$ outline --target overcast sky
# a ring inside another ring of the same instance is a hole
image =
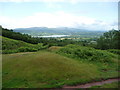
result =
[[[68,27],[81,28],[97,30],[109,30],[113,28],[117,29],[118,25],[118,3],[117,1],[119,0],[115,0],[112,2],[113,0],[89,0],[89,3],[88,0],[46,0],[0,0],[0,25],[1,25],[5,28],[12,28],[10,29],[17,28],[36,27]]]

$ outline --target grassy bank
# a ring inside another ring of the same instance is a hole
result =
[[[52,52],[44,51],[41,51],[37,52],[25,53],[7,54],[8,55],[4,54],[3,57],[3,87],[6,88],[6,87],[10,88],[14,87],[15,88],[46,88],[61,87],[64,85],[74,85],[79,83],[83,83],[100,80],[103,79],[114,77],[118,77],[117,68],[117,60],[114,56],[113,62],[111,63],[105,63],[97,62],[99,63],[93,62],[85,62],[81,59],[78,60],[73,58],[69,58],[63,55],[56,54]]]
[[[15,53],[22,52],[33,52],[43,49],[44,49],[48,46],[43,46],[43,44],[41,43],[37,44],[33,44],[27,43],[23,41],[17,40],[12,39],[1,36],[0,37],[1,39],[2,37],[2,53],[5,54]]]

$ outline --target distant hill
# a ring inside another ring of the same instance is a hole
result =
[[[74,28],[62,27],[54,28],[40,27],[32,27],[28,28],[18,28],[14,29],[15,32],[19,32],[29,34],[33,36],[37,36],[48,35],[57,35],[55,34],[60,35],[98,35],[98,36],[102,35],[105,31],[101,30],[103,31],[97,31],[89,30]]]

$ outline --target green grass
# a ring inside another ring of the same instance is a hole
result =
[[[112,53],[108,52],[104,50],[98,50],[93,48],[76,45],[71,45],[73,44],[69,45],[68,45],[64,47],[57,51],[57,53],[68,57],[76,59],[80,59],[81,61],[81,59],[85,61],[93,62],[108,63],[113,63],[116,62],[112,59],[116,58],[116,60],[118,55],[116,55]]]
[[[66,84],[69,83],[78,81],[79,78],[79,81],[88,81],[93,78],[93,79],[98,77],[100,75],[96,75],[98,71],[97,72],[96,66],[79,62],[59,55],[47,52],[45,52],[41,51],[43,52],[25,53],[13,54],[7,55],[3,55],[3,87],[41,87],[39,88],[46,87],[53,87],[60,86],[66,83]],[[89,68],[90,67],[92,68]]]
[[[48,46],[43,46],[43,44],[42,43],[36,44],[32,44],[28,43],[18,40],[11,39],[1,36],[0,37],[1,39],[2,37],[2,53],[5,54],[13,53],[22,52],[32,52],[40,50],[45,48]]]
[[[120,55],[120,50],[116,49],[109,49],[106,51],[113,53]]]
[[[101,78],[108,78],[118,76],[118,72],[115,71],[120,71],[119,68],[120,70],[119,66],[120,68],[120,63],[119,65],[120,60],[118,60],[119,55],[114,54],[109,52],[105,50],[98,50],[93,48],[81,46],[75,45],[70,44],[72,45],[68,45],[62,48],[55,52],[57,53],[64,56],[74,59],[81,62],[92,64],[96,65],[98,69],[99,72],[100,70]]]
[[[98,86],[100,85],[96,86],[92,86],[91,88],[119,88],[120,82],[120,81],[116,82],[115,82],[102,85]]]
[[[31,44],[18,40],[16,40],[8,38],[1,36],[0,37],[1,39],[2,37],[2,46],[3,50],[7,50],[5,49],[9,50],[16,49],[20,47],[26,46],[27,47],[31,47],[35,45]]]
[[[3,55],[3,88],[42,88],[46,88],[61,87],[66,84],[69,85],[75,85],[79,83],[85,83],[93,81],[100,81],[98,80],[114,77],[118,77],[116,62],[115,62],[111,64],[96,63],[83,62],[83,60],[77,60],[65,57],[65,56],[60,55],[50,52],[44,51],[41,51],[37,52],[19,53],[13,54]]]

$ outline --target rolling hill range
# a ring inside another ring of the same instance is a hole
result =
[[[103,31],[95,31],[82,29],[74,28],[63,27],[55,28],[40,27],[32,27],[30,28],[18,28],[14,29],[14,31],[24,33],[30,34],[30,35],[34,36],[49,35],[86,35],[84,36],[91,35],[92,37],[92,35],[96,36],[94,35],[98,36],[102,35],[105,31],[101,30]]]

